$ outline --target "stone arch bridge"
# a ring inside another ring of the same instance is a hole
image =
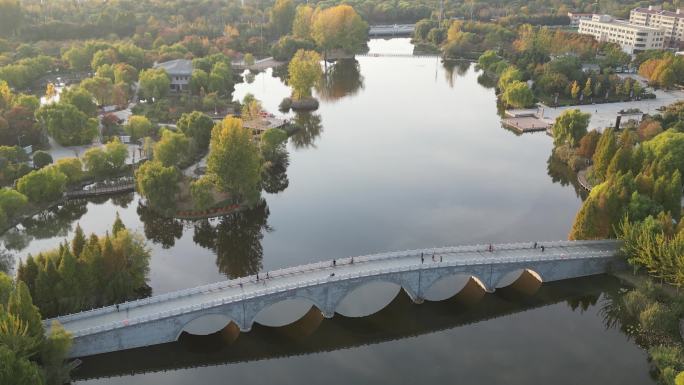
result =
[[[532,243],[464,246],[414,250],[345,258],[299,266],[174,292],[125,303],[56,318],[75,338],[70,356],[80,357],[159,344],[176,341],[182,333],[207,335],[231,329],[236,333],[249,331],[255,322],[267,326],[285,326],[298,320],[317,308],[324,317],[331,318],[336,313],[350,317],[363,317],[379,311],[403,290],[413,302],[445,300],[461,292],[492,292],[501,287],[519,285],[523,290],[536,289],[541,283],[604,273],[625,268],[623,260],[618,257],[619,242],[609,240],[594,241],[565,241]]]

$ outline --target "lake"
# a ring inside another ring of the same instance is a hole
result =
[[[382,56],[413,52],[409,39],[370,40],[370,55],[357,57],[357,61],[329,65],[327,77],[315,93],[321,101],[320,109],[310,114],[289,114],[302,128],[289,139],[290,165],[277,178],[277,193],[263,194],[263,202],[251,210],[220,219],[187,223],[160,218],[139,205],[139,196],[132,194],[98,201],[75,202],[43,214],[5,235],[6,246],[14,248],[19,259],[47,248],[72,235],[77,221],[88,232],[105,233],[118,212],[126,226],[145,234],[152,250],[150,284],[155,294],[279,268],[327,259],[395,250],[465,244],[566,239],[582,199],[569,172],[550,158],[553,140],[544,133],[518,135],[501,127],[494,90],[471,63],[443,64],[439,58]],[[85,360],[82,377],[100,377],[140,371],[138,375],[83,381],[88,384],[167,384],[236,382],[243,383],[439,383],[452,382],[482,384],[639,384],[650,383],[646,355],[617,329],[606,329],[600,308],[619,284],[609,278],[602,277],[543,286],[538,298],[511,298],[499,294],[489,295],[478,305],[411,305],[401,298],[375,316],[353,321],[339,317],[324,321],[310,335],[285,338],[267,329],[243,335],[232,345],[215,347],[216,341],[171,344],[151,351],[118,353],[106,359]],[[268,111],[276,113],[278,104],[291,90],[269,69],[236,86],[235,99],[253,93]],[[594,298],[575,310],[569,304],[586,297]],[[150,356],[167,357],[168,368],[153,360]],[[435,317],[447,319],[427,322]]]

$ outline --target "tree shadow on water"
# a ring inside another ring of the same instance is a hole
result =
[[[267,223],[270,212],[265,200],[262,200],[252,208],[225,216],[217,220],[202,220],[195,223],[193,240],[199,245],[215,252],[216,256],[216,263],[220,272],[232,279],[257,273],[262,268],[263,248],[261,242],[265,233],[273,230]]]

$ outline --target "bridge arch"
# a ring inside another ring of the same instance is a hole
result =
[[[334,312],[349,317],[363,317],[371,315],[383,309],[393,301],[399,294],[402,290],[413,302],[420,302],[421,300],[417,294],[417,274],[415,283],[407,279],[405,275],[397,274],[388,274],[375,277],[372,281],[359,281],[348,284],[347,289],[343,296],[333,304]]]
[[[462,293],[466,294],[469,297],[481,298],[487,292],[487,288],[480,278],[475,275],[463,272],[465,273],[455,273],[442,276],[433,282],[429,287],[424,290],[423,296],[425,300],[433,302],[444,301]]]
[[[229,316],[222,312],[216,311],[211,311],[211,312],[199,314],[183,324],[178,330],[175,337],[176,341],[185,332],[191,335],[200,336],[205,336],[217,333],[229,328],[232,324],[237,327],[238,324]]]
[[[296,295],[292,297],[284,299],[278,299],[270,302],[257,311],[256,315],[250,320],[249,324],[257,323],[264,326],[273,327],[283,327],[295,323],[307,315],[314,307],[322,312],[323,308],[317,301],[309,297],[300,295]]]
[[[499,278],[494,286],[495,289],[512,288],[528,294],[532,294],[537,291],[544,281],[541,275],[535,270],[528,268],[521,268],[506,273]]]

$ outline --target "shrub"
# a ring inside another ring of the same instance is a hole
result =
[[[35,168],[40,169],[52,163],[54,161],[53,160],[52,156],[48,153],[44,151],[36,151],[33,156],[33,160],[34,166]]]

